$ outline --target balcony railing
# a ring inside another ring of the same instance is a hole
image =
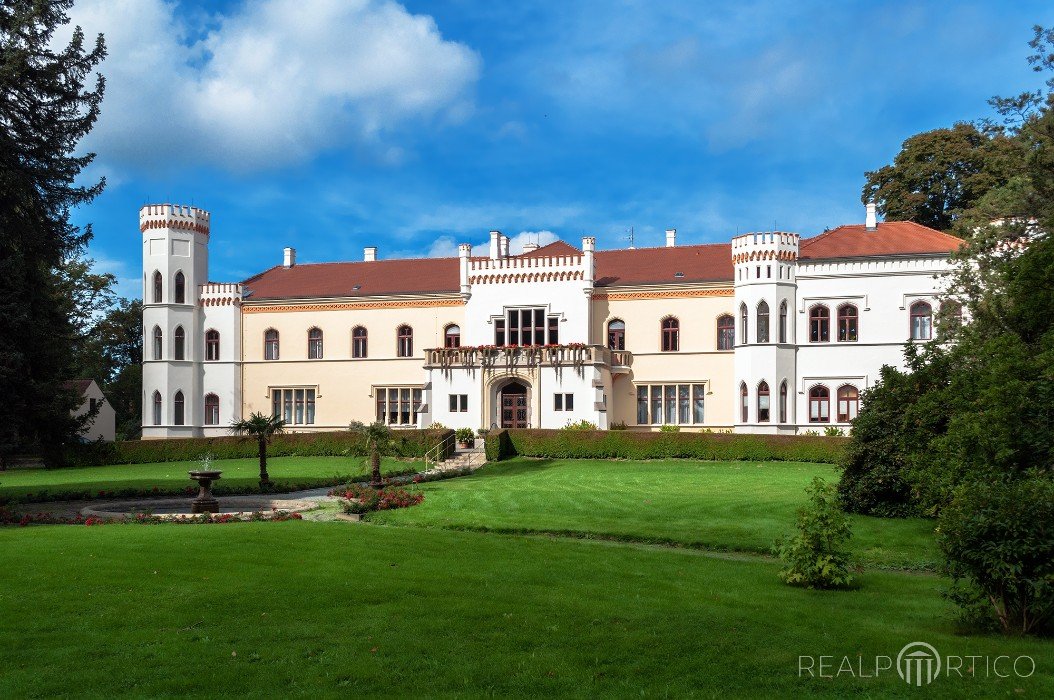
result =
[[[630,366],[631,354],[625,350],[613,351],[601,345],[568,344],[562,345],[528,346],[492,346],[426,349],[426,368],[501,367],[563,366],[603,366],[624,368]]]

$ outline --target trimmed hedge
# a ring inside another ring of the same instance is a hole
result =
[[[129,441],[108,443],[89,443],[71,447],[65,455],[64,466],[98,466],[116,464],[131,464],[197,460],[208,452],[216,459],[250,458],[258,455],[256,440],[233,436],[208,438],[189,438]],[[365,456],[366,452],[361,435],[348,431],[312,433],[291,433],[276,435],[268,445],[268,457],[289,456]],[[382,453],[388,456],[419,459],[443,440],[447,454],[442,457],[449,457],[454,451],[453,430],[394,430],[392,445]]]
[[[620,458],[637,460],[642,459],[683,458],[726,461],[748,460],[753,461],[789,461],[839,464],[848,438],[832,437],[701,433],[679,432],[582,431],[574,430],[512,429],[490,432],[485,441],[487,460],[499,460],[518,455],[534,457],[584,459]]]

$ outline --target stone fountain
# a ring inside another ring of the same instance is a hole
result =
[[[188,472],[191,479],[198,482],[200,488],[197,497],[192,501],[191,512],[195,514],[204,513],[219,513],[220,509],[219,503],[213,495],[211,489],[212,482],[221,479],[222,470],[201,469]]]

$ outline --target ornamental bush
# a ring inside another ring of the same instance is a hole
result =
[[[351,514],[361,514],[378,510],[386,510],[409,507],[419,504],[424,500],[424,494],[418,491],[409,491],[405,489],[394,487],[386,487],[382,489],[375,489],[366,485],[352,484],[330,492],[342,499],[341,504],[343,512]]]
[[[846,587],[853,582],[849,571],[850,557],[847,545],[852,533],[847,516],[840,508],[835,487],[816,476],[806,491],[810,501],[797,511],[797,535],[775,543],[774,551],[786,565],[779,573],[781,580],[790,585],[825,589]]]
[[[841,458],[847,438],[683,432],[588,431],[576,430],[513,429],[491,431],[486,438],[487,459],[493,461],[519,455],[557,459],[648,459],[681,458],[704,460],[798,461],[836,464]]]
[[[955,583],[947,596],[961,608],[963,622],[982,627],[997,627],[1007,634],[1050,633],[1054,624],[1054,479],[1049,474],[1023,478],[968,483],[959,487],[950,504],[942,510],[937,531],[938,545],[946,561],[946,571]]]

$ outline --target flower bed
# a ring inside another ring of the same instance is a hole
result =
[[[329,495],[338,497],[342,499],[341,506],[345,513],[354,514],[361,514],[378,510],[388,510],[408,507],[420,504],[424,499],[423,493],[390,486],[379,489],[375,489],[359,484],[352,484],[330,491]]]
[[[131,518],[102,518],[94,516],[64,517],[42,512],[38,513],[16,513],[0,507],[0,526],[7,525],[27,526],[32,525],[79,525],[92,526],[108,524],[160,524],[164,523],[185,524],[220,524],[238,522],[277,522],[303,519],[299,513],[286,511],[254,512],[249,514],[233,513],[215,514],[205,513],[188,517],[170,518],[140,513]]]

